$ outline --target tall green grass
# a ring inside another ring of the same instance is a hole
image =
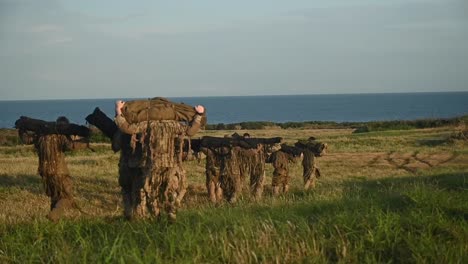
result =
[[[401,178],[387,178],[373,181],[355,180],[344,181],[337,186],[327,185],[310,192],[296,191],[278,198],[268,197],[259,204],[244,200],[235,205],[224,204],[219,206],[201,205],[196,208],[186,208],[179,213],[177,222],[171,225],[165,218],[132,222],[126,222],[121,217],[94,219],[68,220],[55,224],[42,220],[16,225],[0,225],[0,262],[25,263],[33,262],[58,263],[256,263],[314,263],[337,262],[370,263],[382,262],[455,263],[466,263],[468,259],[468,172],[449,172],[441,170],[431,175],[419,175]],[[343,190],[336,194],[337,189]]]
[[[275,198],[271,196],[270,185],[272,170],[271,165],[267,165],[267,178],[264,199],[254,202],[246,192],[235,205],[224,203],[217,205],[209,204],[204,185],[204,165],[194,161],[185,163],[190,187],[176,222],[172,224],[164,218],[128,222],[123,220],[117,179],[119,154],[111,152],[109,144],[92,144],[96,151],[82,150],[67,154],[67,160],[74,183],[78,202],[89,215],[75,214],[56,224],[48,222],[44,217],[48,211],[48,199],[44,194],[37,171],[37,158],[31,146],[0,147],[0,263],[330,263],[468,263],[468,155],[466,141],[449,142],[445,139],[453,132],[453,127],[421,130],[387,131],[353,134],[348,130],[321,131],[274,129],[254,132],[256,136],[282,136],[290,142],[312,135],[329,144],[329,152],[318,160],[323,176],[319,179],[317,188],[307,192],[301,190],[302,184],[300,163],[291,164],[291,193]],[[223,135],[233,131],[205,131],[205,135]],[[417,161],[415,157],[432,162],[432,166]]]

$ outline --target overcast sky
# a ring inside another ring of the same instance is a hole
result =
[[[62,0],[0,0],[0,100],[144,97],[161,96],[203,96],[361,93],[453,91],[468,91],[468,0],[458,0],[254,0],[106,1]]]

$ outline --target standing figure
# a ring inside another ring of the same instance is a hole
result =
[[[239,160],[241,148],[236,146],[237,147],[224,147],[220,148],[218,152],[216,152],[220,161],[220,187],[222,191],[223,196],[228,202],[233,203],[237,202],[238,197],[242,190],[241,173],[239,165]]]
[[[117,101],[115,122],[119,129],[124,133],[130,135],[130,144],[133,152],[139,151],[137,142],[141,143],[141,156],[137,167],[141,169],[142,176],[130,185],[135,197],[130,197],[132,200],[133,215],[138,217],[159,216],[161,209],[165,210],[168,214],[170,220],[175,220],[177,208],[185,194],[187,186],[186,179],[186,173],[182,165],[182,150],[184,137],[194,135],[201,127],[202,114],[204,114],[204,106],[196,106],[194,109],[196,113],[188,126],[176,120],[160,120],[153,117],[158,112],[147,113],[146,116],[153,115],[151,119],[129,123],[124,116],[122,111],[125,104],[123,101]],[[168,110],[164,114],[176,116],[169,111],[172,109],[168,101],[164,101],[164,105],[159,108],[161,111]],[[180,150],[176,151],[175,145],[180,146]]]
[[[206,187],[211,201],[215,203],[220,201],[224,198],[231,203],[235,203],[242,189],[241,180],[241,171],[239,165],[239,157],[241,149],[240,147],[228,146],[219,146],[207,144],[201,148],[206,157],[206,165],[205,169],[206,177]]]
[[[249,183],[250,189],[252,196],[256,199],[261,199],[263,192],[263,188],[265,177],[265,164],[266,160],[265,153],[265,145],[260,142],[260,140],[254,139],[258,141],[251,145],[248,141],[251,137],[249,133],[244,133],[242,136],[234,132],[231,136],[232,139],[239,140],[239,146],[242,148],[239,148],[239,162],[241,179],[241,189],[246,177],[249,176]]]
[[[71,134],[59,134],[60,132],[75,133],[80,134],[82,131],[85,136],[89,135],[89,131],[86,127],[70,124],[66,117],[59,117],[56,122],[47,122],[40,120],[32,119],[25,117],[21,117],[15,124],[19,131],[20,138],[25,144],[33,143],[38,156],[39,163],[38,168],[38,173],[41,177],[46,194],[51,198],[50,211],[47,217],[52,221],[58,221],[63,215],[65,211],[72,208],[79,209],[73,197],[72,181],[70,175],[65,159],[65,151],[73,149],[75,145],[71,138]]]
[[[140,142],[132,142],[132,136],[121,132],[113,120],[110,118],[98,108],[96,108],[93,113],[89,115],[85,118],[88,122],[101,130],[111,141],[112,150],[116,152],[120,151],[119,166],[119,176],[118,181],[121,189],[124,211],[124,215],[127,220],[133,219],[134,215],[134,205],[139,197],[141,182],[144,182],[141,166],[142,162],[142,146]],[[141,133],[134,136],[137,139],[141,137]]]
[[[240,149],[240,159],[239,163],[241,172],[241,180],[243,183],[247,175],[249,175],[250,186],[250,190],[252,194],[255,199],[261,199],[263,192],[263,188],[265,177],[265,153],[263,144],[258,144],[256,148],[252,148],[246,149],[244,148]]]
[[[212,149],[207,147],[202,147],[202,151],[206,156],[205,172],[206,176],[206,185],[209,197],[212,203],[216,203],[222,199],[223,193],[220,183],[220,171],[221,159],[219,154],[216,149]]]
[[[250,188],[253,196],[257,199],[261,198],[263,190],[263,185],[265,177],[265,146],[280,142],[282,138],[250,138],[236,134],[224,136],[223,138],[206,136],[203,137],[200,143],[202,147],[207,155],[207,186],[208,192],[212,201],[219,201],[221,194],[231,203],[235,203],[242,190],[242,185],[247,175],[250,175]],[[217,179],[218,170],[213,170],[213,162],[219,163],[219,182]]]
[[[269,156],[268,161],[274,168],[272,180],[272,192],[275,197],[282,193],[287,193],[289,189],[289,182],[290,178],[289,173],[289,162],[295,162],[295,157],[301,156],[301,151],[294,147],[289,146],[282,144],[280,148],[275,148],[275,151]]]
[[[72,188],[72,181],[65,160],[64,151],[70,150],[72,146],[66,136],[62,135],[51,134],[40,136],[34,144],[39,158],[38,172],[41,177],[46,194],[50,197],[51,201],[50,211],[48,215],[48,218],[53,221],[57,221],[67,209],[71,208],[74,203]]]
[[[140,189],[142,188],[144,181],[143,174],[141,166],[142,162],[142,146],[140,142],[134,142],[134,148],[131,147],[131,136],[120,131],[117,131],[112,139],[112,149],[116,152],[120,150],[119,167],[119,176],[118,181],[121,188],[121,191],[124,209],[124,215],[127,220],[133,220],[135,205],[139,199]],[[137,135],[139,138],[141,135]]]
[[[307,190],[311,188],[314,188],[316,183],[316,179],[321,177],[320,171],[316,164],[316,157],[320,157],[324,155],[328,145],[325,143],[316,142],[314,137],[310,137],[308,140],[300,140],[294,145],[302,150],[303,154],[303,159],[302,163],[303,169],[304,189]]]

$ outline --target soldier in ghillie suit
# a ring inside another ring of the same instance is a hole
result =
[[[134,195],[132,203],[132,215],[137,217],[160,216],[161,208],[167,212],[170,220],[176,220],[176,210],[186,192],[187,185],[186,180],[186,173],[182,165],[182,150],[184,137],[193,135],[200,129],[202,119],[204,115],[204,106],[192,107],[193,115],[188,114],[179,119],[173,104],[166,100],[161,100],[163,104],[153,107],[159,98],[148,101],[149,108],[141,108],[146,114],[136,114],[124,106],[127,104],[121,101],[116,101],[116,112],[115,123],[123,133],[131,135],[130,144],[133,152],[138,151],[137,142],[141,142],[141,155],[138,166],[141,170],[141,178],[132,184],[132,191]],[[191,116],[192,118],[190,125],[185,125],[179,122],[184,121]],[[124,160],[120,166],[121,173],[128,161]],[[148,120],[140,120],[145,115],[147,116]],[[176,145],[181,147],[176,153]],[[164,119],[171,118],[171,120]]]
[[[289,146],[283,144],[280,146],[275,146],[272,152],[267,161],[267,162],[271,163],[274,169],[273,173],[272,182],[272,192],[275,197],[282,193],[287,193],[289,189],[289,182],[290,178],[289,173],[289,163],[295,162],[295,158],[301,156],[301,151],[297,148]]]
[[[280,142],[282,138],[253,138],[240,136],[237,133],[220,138],[206,136],[202,138],[201,143],[202,148],[209,155],[213,155],[212,159],[207,158],[207,188],[211,201],[219,201],[222,194],[229,202],[234,203],[242,190],[242,184],[248,174],[250,177],[250,185],[252,193],[256,199],[261,197],[263,189],[265,166],[265,146]],[[212,161],[219,163],[219,170],[214,164]],[[219,181],[218,178],[218,170],[219,172]]]
[[[263,187],[265,176],[265,148],[264,144],[258,143],[254,148],[247,146],[241,147],[237,149],[238,155],[238,161],[240,172],[240,177],[241,185],[240,189],[242,189],[242,183],[245,182],[245,178],[249,176],[250,185],[250,190],[252,194],[255,199],[260,199],[262,195],[263,191]],[[242,136],[236,133],[231,135],[231,138],[240,140],[241,141],[251,138],[249,133],[244,133]]]
[[[240,172],[239,160],[241,148],[237,146],[235,147],[223,147],[218,151],[220,160],[220,186],[222,190],[223,195],[227,200],[228,202],[233,203],[237,202],[238,197],[242,190],[241,171]]]
[[[265,177],[265,152],[263,144],[258,144],[257,148],[249,149],[240,148],[239,153],[239,162],[241,174],[241,181],[244,182],[247,175],[249,175],[250,187],[251,192],[255,199],[260,199],[262,196]]]
[[[38,155],[39,160],[38,173],[41,177],[46,194],[51,198],[50,212],[47,217],[52,221],[57,221],[62,217],[66,210],[74,208],[79,209],[73,197],[72,181],[66,164],[64,151],[73,149],[74,144],[69,135],[50,133],[41,125],[34,135],[32,140]],[[20,139],[28,138],[25,143],[31,143],[31,133],[25,130],[26,126],[21,119],[16,122],[16,126],[19,130]],[[48,122],[47,128],[65,126],[69,124],[68,118],[63,117],[59,117],[56,122]],[[33,120],[45,123],[47,123],[41,120]],[[29,119],[27,122],[34,119]]]
[[[206,147],[202,147],[201,150],[206,156],[205,170],[206,180],[206,186],[210,200],[214,203],[222,200],[223,192],[220,183],[220,174],[221,158],[221,154],[217,153],[218,149],[213,149]]]
[[[316,164],[316,157],[320,157],[324,155],[326,150],[328,146],[326,143],[322,143],[315,140],[315,137],[311,137],[307,140],[300,140],[294,144],[296,147],[301,149],[303,154],[303,159],[302,163],[303,169],[304,189],[307,190],[311,188],[314,188],[316,183],[316,179],[321,177],[320,171]]]
[[[201,149],[206,156],[205,175],[206,173],[206,185],[209,197],[213,203],[220,202],[224,198],[231,203],[235,203],[242,188],[241,181],[241,171],[239,165],[239,157],[241,149],[240,147],[228,146],[220,146],[216,147],[210,146],[203,146]]]

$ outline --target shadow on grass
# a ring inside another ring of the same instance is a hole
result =
[[[75,192],[86,201],[94,200],[99,201],[99,207],[108,208],[115,208],[117,204],[121,201],[120,187],[118,187],[118,183],[114,180],[105,178],[80,178],[79,181],[77,179],[74,184],[75,188]]]
[[[330,221],[338,215],[357,215],[361,218],[372,215],[374,211],[389,212],[403,215],[413,210],[419,210],[423,208],[430,210],[433,205],[448,218],[468,220],[468,213],[461,204],[439,203],[421,204],[418,198],[416,201],[411,193],[417,188],[426,195],[430,196],[432,192],[437,191],[451,197],[466,195],[466,190],[468,186],[468,175],[461,173],[447,173],[431,176],[413,176],[401,178],[387,178],[376,180],[367,180],[353,179],[342,183],[343,193],[342,198],[337,200],[320,200],[323,191],[328,192],[319,188],[309,191],[293,191],[284,196],[272,199],[284,199],[289,202],[285,204],[271,206],[267,203],[240,203],[231,205],[225,202],[208,207],[203,207],[191,210],[191,205],[180,211],[181,218],[193,223],[202,222],[210,222],[211,228],[223,230],[227,225],[235,224],[239,218],[246,217],[260,220],[268,219],[283,222],[299,218],[305,219],[309,223],[320,221]],[[116,200],[120,201],[120,194],[115,192],[115,188],[107,188],[102,192],[86,189],[82,186],[99,184],[105,186],[114,185],[114,181],[103,179],[85,179],[79,191],[86,200],[98,199],[104,207],[114,208]],[[207,196],[201,185],[189,190],[186,199],[190,199],[185,203],[193,205],[201,201],[209,203]],[[118,217],[114,219],[118,222],[122,219]],[[333,188],[332,185],[325,188]],[[112,218],[107,220],[112,222]]]
[[[446,145],[450,143],[448,140],[449,139],[443,138],[444,139],[438,138],[440,139],[427,139],[417,140],[416,143],[417,146],[435,147],[437,146]]]
[[[10,188],[17,188],[21,189],[26,190],[34,194],[39,194],[43,193],[42,182],[40,176],[36,175],[32,175],[22,174],[13,176],[11,175],[2,174],[0,177],[0,189],[5,188],[9,189]]]
[[[343,183],[343,196],[341,200],[334,202],[320,202],[314,203],[312,200],[310,204],[300,204],[291,206],[291,214],[295,214],[299,216],[308,217],[319,218],[323,216],[331,215],[346,211],[353,211],[358,212],[369,211],[369,208],[378,209],[387,212],[403,213],[410,210],[433,206],[442,212],[448,218],[468,220],[468,212],[462,203],[452,203],[447,200],[438,204],[436,193],[443,193],[441,200],[448,197],[453,198],[467,196],[468,180],[468,175],[461,173],[445,173],[432,176],[414,176],[402,178],[386,178],[378,180],[357,180],[347,181]],[[426,204],[418,198],[418,202],[413,198],[411,194],[415,189],[425,197],[434,197],[435,201],[431,201]],[[307,199],[308,193],[297,191],[292,194]],[[311,196],[313,200],[313,193]]]
[[[321,245],[325,259],[329,262],[338,262],[341,257],[341,245],[355,246],[359,244],[362,248],[354,248],[359,256],[373,256],[386,262],[409,262],[414,250],[423,252],[427,249],[414,249],[409,246],[420,242],[419,232],[433,232],[434,245],[452,243],[460,246],[460,240],[449,227],[456,225],[451,221],[432,224],[432,206],[436,206],[446,220],[461,220],[466,219],[465,205],[456,204],[452,206],[449,202],[439,204],[435,199],[422,204],[412,199],[415,191],[430,195],[435,190],[444,194],[445,198],[466,195],[467,175],[462,173],[449,173],[433,176],[413,176],[405,178],[387,178],[379,180],[351,180],[342,183],[343,193],[342,197],[335,200],[326,198],[332,186],[325,186],[309,192],[296,191],[279,198],[286,202],[269,204],[267,197],[264,203],[245,203],[215,207],[208,206],[180,211],[177,222],[171,224],[164,218],[127,222],[121,217],[92,218],[81,221],[65,221],[57,227],[53,224],[47,224],[45,229],[38,229],[33,225],[19,225],[15,228],[0,226],[0,233],[16,243],[16,233],[33,234],[39,232],[47,241],[55,239],[52,245],[63,245],[64,241],[75,248],[82,246],[83,241],[89,241],[84,247],[105,249],[103,255],[108,256],[113,244],[125,241],[125,248],[137,248],[137,252],[143,252],[150,246],[151,250],[158,250],[160,257],[170,262],[175,258],[170,251],[177,252],[176,256],[189,258],[199,249],[198,245],[210,245],[205,250],[223,262],[225,256],[220,247],[209,248],[215,243],[232,240],[234,245],[250,239],[253,246],[258,242],[258,235],[269,237],[270,232],[272,239],[317,239]],[[36,235],[23,236],[21,243],[28,245],[38,240]],[[423,212],[412,216],[409,212],[423,208]],[[369,232],[378,243],[365,238]],[[405,242],[407,232],[412,234],[409,242]],[[38,253],[48,256],[49,252],[45,250]],[[251,250],[262,250],[260,246],[254,246]],[[96,252],[87,248],[87,254]],[[89,179],[90,184],[96,184],[95,180]],[[206,195],[198,191],[195,195]],[[62,236],[55,236],[58,230]],[[102,184],[113,183],[105,180]],[[8,250],[15,252],[12,247]],[[425,227],[430,223],[432,227]]]

